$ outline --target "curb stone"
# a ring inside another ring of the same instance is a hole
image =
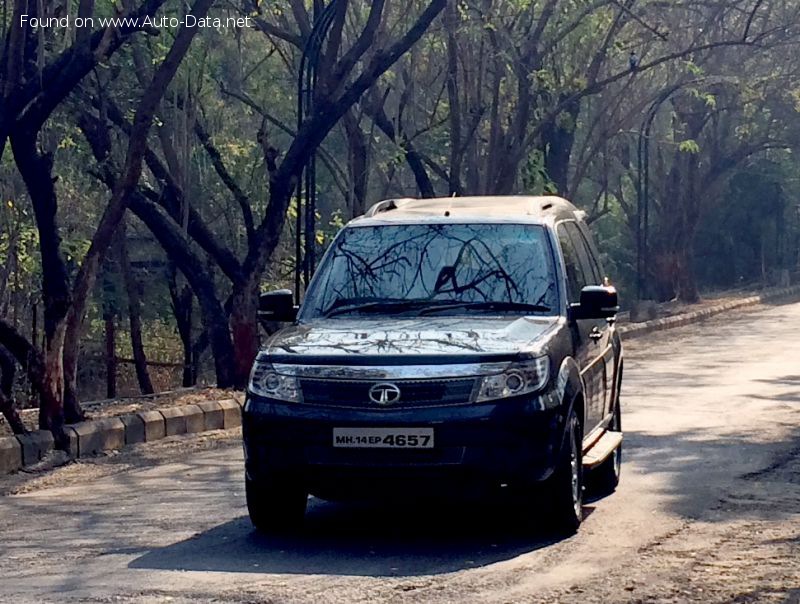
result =
[[[791,287],[781,288],[766,291],[762,294],[728,302],[715,306],[696,311],[636,324],[628,324],[618,327],[618,332],[627,339],[634,339],[654,332],[696,323],[711,317],[728,311],[777,300],[788,297],[800,295],[800,285]]]
[[[205,416],[202,410],[196,405],[190,404],[183,407],[185,416],[186,426],[186,432],[191,434],[205,432]]]
[[[17,435],[16,438],[21,446],[22,454],[22,462],[23,466],[31,465],[36,463],[42,459],[48,452],[52,450],[54,442],[52,432],[39,430],[22,435]]]
[[[218,401],[205,401],[197,404],[197,407],[203,412],[204,420],[204,431],[219,430],[224,429],[224,413]]]
[[[69,449],[68,453],[70,458],[73,459],[77,458],[79,455],[79,436],[74,427],[74,425],[66,425],[64,428],[68,438],[69,442]]]
[[[5,437],[0,438],[0,474],[12,472],[21,468],[23,460],[22,455],[22,447],[19,441],[15,436]]]
[[[144,422],[145,442],[149,442],[164,438],[166,434],[166,428],[164,416],[157,411],[145,411],[135,414]]]
[[[224,429],[226,429],[241,426],[241,414],[242,410],[240,405],[236,399],[227,399],[218,402],[223,412]]]
[[[71,458],[87,457],[102,451],[122,449],[126,445],[159,440],[168,436],[232,428],[241,426],[241,405],[244,400],[244,395],[220,401],[206,401],[158,410],[147,411],[93,420],[65,426],[65,430],[69,440],[69,454]],[[0,475],[8,473],[37,463],[53,449],[53,437],[49,431],[36,431],[24,435],[0,437]]]
[[[86,457],[105,450],[118,450],[123,448],[125,444],[125,425],[120,418],[105,418],[98,420],[83,422],[72,425],[78,437],[78,457]]]
[[[172,407],[159,410],[159,413],[164,417],[165,423],[165,436],[171,436],[183,434],[187,433],[186,417],[183,407]]]
[[[125,444],[127,445],[145,442],[146,436],[144,420],[139,416],[135,414],[130,414],[119,417],[125,428]]]

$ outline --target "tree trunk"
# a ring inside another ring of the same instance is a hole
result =
[[[128,302],[128,312],[130,331],[130,337],[136,375],[140,390],[142,394],[152,394],[154,390],[148,371],[147,360],[143,344],[142,333],[141,308],[139,293],[139,285],[133,273],[127,247],[126,227],[124,219],[120,227],[119,240],[119,262],[125,285]]]
[[[41,392],[44,372],[44,364],[41,354],[36,347],[23,336],[10,324],[0,318],[0,346],[10,353],[19,365],[23,368],[35,392]]]
[[[258,352],[259,345],[257,311],[258,282],[254,281],[234,291],[230,320],[235,352],[235,370],[234,386],[242,389],[246,387],[252,365]]]
[[[459,64],[459,53],[457,37],[457,31],[459,16],[459,8],[455,2],[449,2],[445,9],[443,22],[446,35],[447,61],[447,76],[446,83],[449,105],[449,132],[450,136],[449,177],[449,194],[458,195],[462,194],[461,176],[463,152],[462,146],[461,119],[461,106],[459,90],[458,70]]]
[[[699,302],[700,298],[697,283],[694,264],[694,247],[689,240],[686,244],[676,251],[676,289],[680,300],[685,303],[692,304]]]
[[[106,380],[106,397],[110,399],[116,398],[117,394],[117,367],[116,344],[116,316],[108,304],[104,310],[103,315],[105,330]]]
[[[358,121],[349,111],[343,118],[343,123],[347,141],[349,158],[348,165],[352,182],[350,191],[351,199],[350,207],[352,217],[359,216],[365,212],[367,200],[369,171],[368,166],[368,150],[364,135]]]
[[[190,385],[195,385],[198,381],[200,373],[200,363],[203,355],[209,346],[209,337],[207,331],[203,331],[194,343],[192,344],[190,353],[191,355],[191,364]]]
[[[13,396],[8,396],[0,391],[0,411],[5,418],[13,434],[18,435],[28,433],[22,421],[16,406]]]
[[[183,365],[182,386],[187,387],[195,385],[197,372],[195,366],[195,355],[193,354],[192,333],[193,295],[190,287],[186,286],[179,289],[175,267],[172,263],[169,278],[169,286],[172,303],[173,311],[179,336],[181,339],[183,351]]]
[[[0,410],[5,418],[14,434],[24,434],[26,430],[17,410],[13,394],[13,388],[16,371],[16,363],[13,355],[4,347],[0,344]]]
[[[577,121],[580,109],[580,102],[575,102],[564,110],[562,114],[553,119],[543,130],[542,135],[545,152],[545,167],[548,177],[555,185],[558,192],[563,195],[569,190],[569,172],[572,149],[574,144]]]
[[[39,429],[52,431],[56,449],[66,450],[68,446],[68,439],[64,430],[65,419],[63,409],[64,379],[63,352],[66,324],[62,317],[61,321],[51,323],[49,330],[46,323],[46,334],[44,354],[44,372],[40,397]]]
[[[52,155],[40,154],[36,146],[37,132],[16,131],[12,134],[11,142],[17,167],[26,185],[36,217],[42,268],[42,294],[44,305],[44,325],[45,343],[43,359],[44,366],[41,386],[39,424],[41,429],[52,430],[57,449],[65,449],[69,444],[63,428],[64,422],[63,393],[64,389],[63,352],[66,318],[70,303],[69,283],[65,264],[60,251],[61,240],[56,221],[57,209],[57,200],[52,173]]]

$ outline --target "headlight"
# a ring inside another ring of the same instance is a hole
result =
[[[549,378],[549,359],[546,355],[529,361],[513,364],[500,374],[487,376],[483,378],[476,402],[482,402],[512,397],[532,393],[544,388]]]
[[[248,389],[256,395],[288,402],[301,402],[301,395],[298,381],[295,376],[278,374],[267,360],[258,357],[255,362],[251,372]]]

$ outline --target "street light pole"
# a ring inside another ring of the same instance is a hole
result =
[[[649,269],[648,247],[649,213],[649,153],[651,129],[662,100],[660,99],[651,105],[639,131],[637,166],[637,290],[637,299],[642,300],[646,293],[646,275]]]
[[[647,277],[649,270],[649,240],[650,180],[649,176],[650,168],[650,142],[653,124],[662,105],[686,84],[678,84],[665,91],[650,105],[639,131],[637,167],[637,296],[640,301],[647,293]]]
[[[312,153],[298,177],[296,194],[295,255],[295,296],[299,301],[302,287],[307,287],[315,269],[316,197],[316,153]],[[298,133],[306,121],[314,114],[318,76],[317,70],[323,44],[334,20],[336,6],[340,0],[331,0],[316,18],[310,35],[305,45],[301,59],[297,85],[298,106],[297,111],[297,127]]]

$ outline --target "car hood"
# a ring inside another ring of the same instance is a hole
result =
[[[508,318],[486,317],[432,318],[417,319],[323,320],[297,325],[279,331],[267,343],[266,350],[273,361],[288,363],[350,364],[405,363],[449,363],[494,360],[507,360],[531,353],[541,348],[555,330],[560,321],[558,317],[512,317]]]

